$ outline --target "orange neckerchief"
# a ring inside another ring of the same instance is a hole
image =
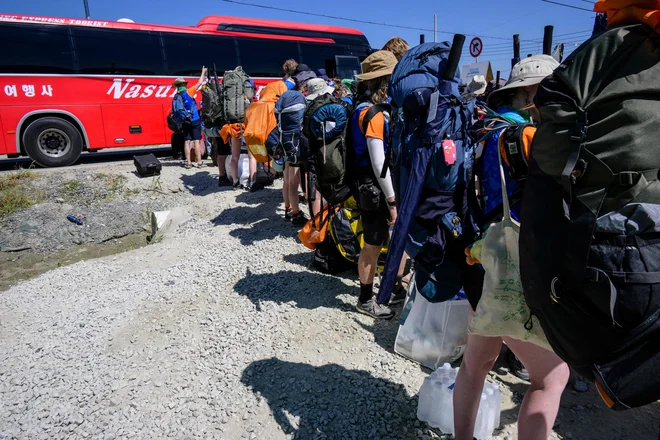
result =
[[[660,0],[599,0],[594,6],[594,11],[600,13],[606,13],[608,20],[608,26],[632,23],[642,23],[660,32]]]

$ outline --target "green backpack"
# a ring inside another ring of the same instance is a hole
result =
[[[255,92],[254,87],[248,75],[243,70],[240,65],[234,70],[225,72],[222,82],[222,119],[229,123],[243,122],[247,105],[251,102]]]
[[[615,410],[641,406],[660,400],[660,232],[660,49],[660,36],[648,27],[638,24],[611,28],[584,43],[540,85],[535,101],[541,113],[541,123],[533,141],[521,217],[520,248],[521,275],[526,300],[533,314],[537,316],[554,351],[574,369],[595,382],[603,399]]]

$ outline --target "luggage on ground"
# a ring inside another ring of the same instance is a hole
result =
[[[172,154],[175,159],[179,159],[183,157],[184,153],[185,139],[185,134],[178,132],[172,133],[171,138],[171,142]]]
[[[254,86],[246,72],[245,73],[240,65],[236,69],[225,72],[222,82],[222,94],[221,98],[222,106],[222,120],[228,123],[238,123],[243,122],[245,114],[246,105],[249,105],[255,93]]]
[[[310,183],[310,195],[317,189],[329,204],[338,204],[343,202],[351,196],[351,188],[349,174],[347,170],[347,153],[346,132],[350,116],[348,104],[341,100],[329,94],[324,94],[315,98],[308,106],[304,115],[303,132],[309,141]]]
[[[449,56],[456,52],[449,43],[424,43],[408,51],[399,62],[392,73],[388,92],[400,126],[395,127],[391,150],[397,159],[393,174],[401,184],[396,190],[401,203],[398,209],[398,219],[393,232],[391,247],[379,293],[379,302],[386,302],[393,288],[397,271],[404,249],[415,261],[418,290],[431,302],[439,302],[454,297],[462,286],[462,277],[465,261],[463,249],[474,240],[473,228],[467,216],[466,185],[470,178],[472,144],[469,140],[468,132],[473,103],[466,104],[457,99],[459,79],[456,72],[459,55]],[[462,47],[459,36],[455,37],[454,49]]]
[[[282,94],[275,105],[275,112],[277,123],[277,129],[280,137],[279,142],[279,148],[281,148],[289,163],[295,164],[299,163],[304,143],[302,139],[302,133],[303,119],[307,103],[304,95],[297,91],[291,90]]]
[[[595,381],[603,399],[615,410],[641,406],[660,400],[660,260],[660,149],[657,144],[660,137],[660,37],[651,28],[639,24],[613,27],[585,43],[571,54],[550,77],[542,81],[535,99],[543,120],[533,141],[525,192],[525,206],[522,211],[520,239],[521,276],[527,304],[539,320],[554,351],[580,374]]]
[[[153,153],[145,155],[134,156],[134,165],[139,176],[142,177],[148,177],[152,176],[159,175],[162,169],[162,165]]]

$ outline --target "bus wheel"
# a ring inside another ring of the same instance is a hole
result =
[[[44,167],[52,167],[69,166],[77,161],[82,151],[83,145],[82,136],[76,127],[69,122],[63,119],[55,117],[45,117],[32,122],[25,131],[23,139],[26,152],[35,162]]]

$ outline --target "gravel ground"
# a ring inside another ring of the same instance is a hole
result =
[[[157,200],[148,195],[144,205],[157,209],[185,205],[194,218],[160,243],[116,255],[59,268],[0,292],[0,438],[35,439],[130,439],[189,438],[212,439],[438,439],[438,434],[416,420],[416,394],[427,372],[391,352],[396,332],[396,322],[378,322],[352,311],[358,288],[355,276],[331,277],[309,270],[310,253],[296,242],[296,229],[284,221],[278,186],[254,194],[216,189],[213,169],[191,170],[166,167],[161,179],[163,192]],[[650,407],[621,414],[606,411],[592,390],[582,394],[567,390],[553,439],[657,439],[658,407]],[[495,439],[516,439],[515,416],[526,386],[505,371],[497,370],[491,375],[503,384],[503,428]],[[129,174],[129,167],[116,167],[110,171],[127,175],[127,188],[148,184]],[[168,190],[182,185],[180,193]]]

